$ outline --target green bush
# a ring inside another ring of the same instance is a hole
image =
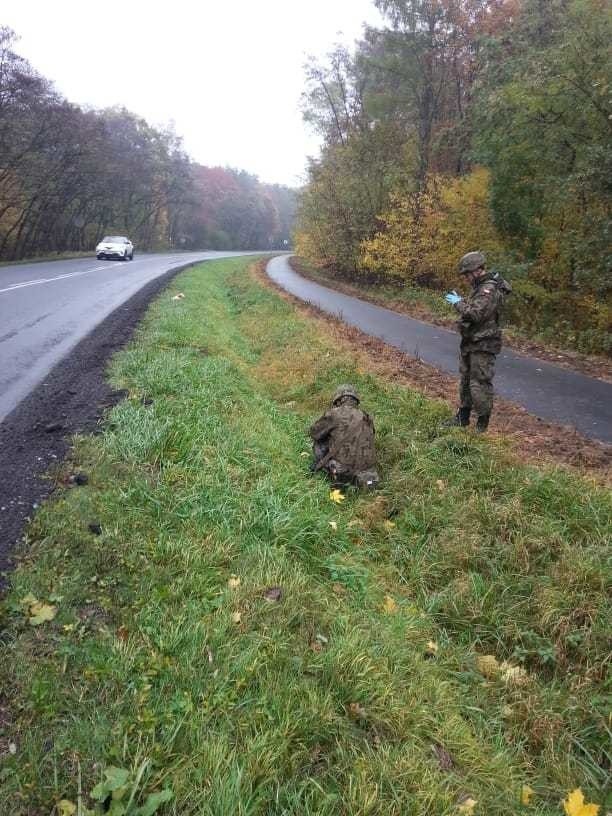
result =
[[[553,341],[558,345],[570,346],[581,352],[587,353],[612,354],[612,305],[597,301],[593,296],[572,294],[565,290],[549,291],[535,282],[520,278],[513,280],[513,295],[507,300],[506,319],[507,324],[516,326],[532,335]]]

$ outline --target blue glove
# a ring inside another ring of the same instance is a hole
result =
[[[445,295],[445,299],[449,304],[454,305],[462,300],[462,296],[459,296],[457,292],[453,290],[452,292]]]

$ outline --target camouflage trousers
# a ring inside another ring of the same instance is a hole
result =
[[[491,414],[493,402],[493,381],[496,354],[483,351],[467,351],[461,348],[460,357],[460,406],[474,411],[477,416],[487,416]]]

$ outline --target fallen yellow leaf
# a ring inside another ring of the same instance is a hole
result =
[[[338,526],[336,521],[331,521],[330,520],[329,525],[334,532],[337,531]]]
[[[57,613],[57,607],[39,602],[30,605],[29,614],[30,612],[29,625],[36,626],[54,619]]]
[[[436,641],[429,640],[426,645],[425,654],[429,656],[433,656],[437,655],[439,647]]]
[[[241,583],[241,581],[240,577],[233,575],[229,578],[228,583],[228,587],[231,589],[235,589],[239,587]]]
[[[240,624],[241,622],[241,613],[239,612],[234,612],[232,615],[231,619],[234,624]]]
[[[472,816],[475,807],[478,801],[470,797],[466,797],[459,805],[458,809],[460,813],[467,814],[467,816]]]
[[[396,527],[395,523],[389,520],[385,520],[383,523],[384,528],[388,530],[391,530]]]
[[[346,498],[339,489],[334,489],[330,491],[329,496],[330,500],[337,504],[342,503]]]
[[[446,483],[442,480],[438,479],[440,480],[436,480],[436,484],[440,492],[443,492],[446,488]]]
[[[383,610],[388,614],[393,614],[397,612],[398,606],[395,600],[390,596],[386,594],[383,604]]]
[[[529,676],[526,670],[519,666],[515,666],[506,662],[501,664],[500,668],[503,672],[503,680],[509,685],[514,685],[518,686],[523,685],[529,681]]]
[[[358,703],[349,703],[348,712],[350,716],[356,719],[366,719],[366,710]]]
[[[567,798],[563,803],[565,812],[567,816],[597,816],[601,806],[594,804],[584,804],[584,796],[581,789],[577,788],[568,794]]]
[[[476,665],[479,672],[486,678],[493,678],[500,672],[500,665],[494,655],[478,655],[476,658]]]
[[[72,802],[68,800],[63,799],[57,803],[56,808],[58,812],[58,816],[72,816],[76,813],[77,809],[76,805]]]
[[[535,792],[529,785],[523,785],[521,791],[521,803],[526,806],[530,805],[533,796]]]
[[[308,451],[304,451],[300,453],[301,458],[302,457],[306,457],[310,456],[310,452]]]

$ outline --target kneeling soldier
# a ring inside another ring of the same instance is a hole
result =
[[[374,425],[372,418],[358,407],[360,400],[354,386],[346,384],[339,387],[334,394],[331,408],[310,427],[309,434],[313,440],[314,461],[311,468],[313,472],[325,470],[335,484],[354,484],[363,489],[373,489],[380,482],[375,467]]]

